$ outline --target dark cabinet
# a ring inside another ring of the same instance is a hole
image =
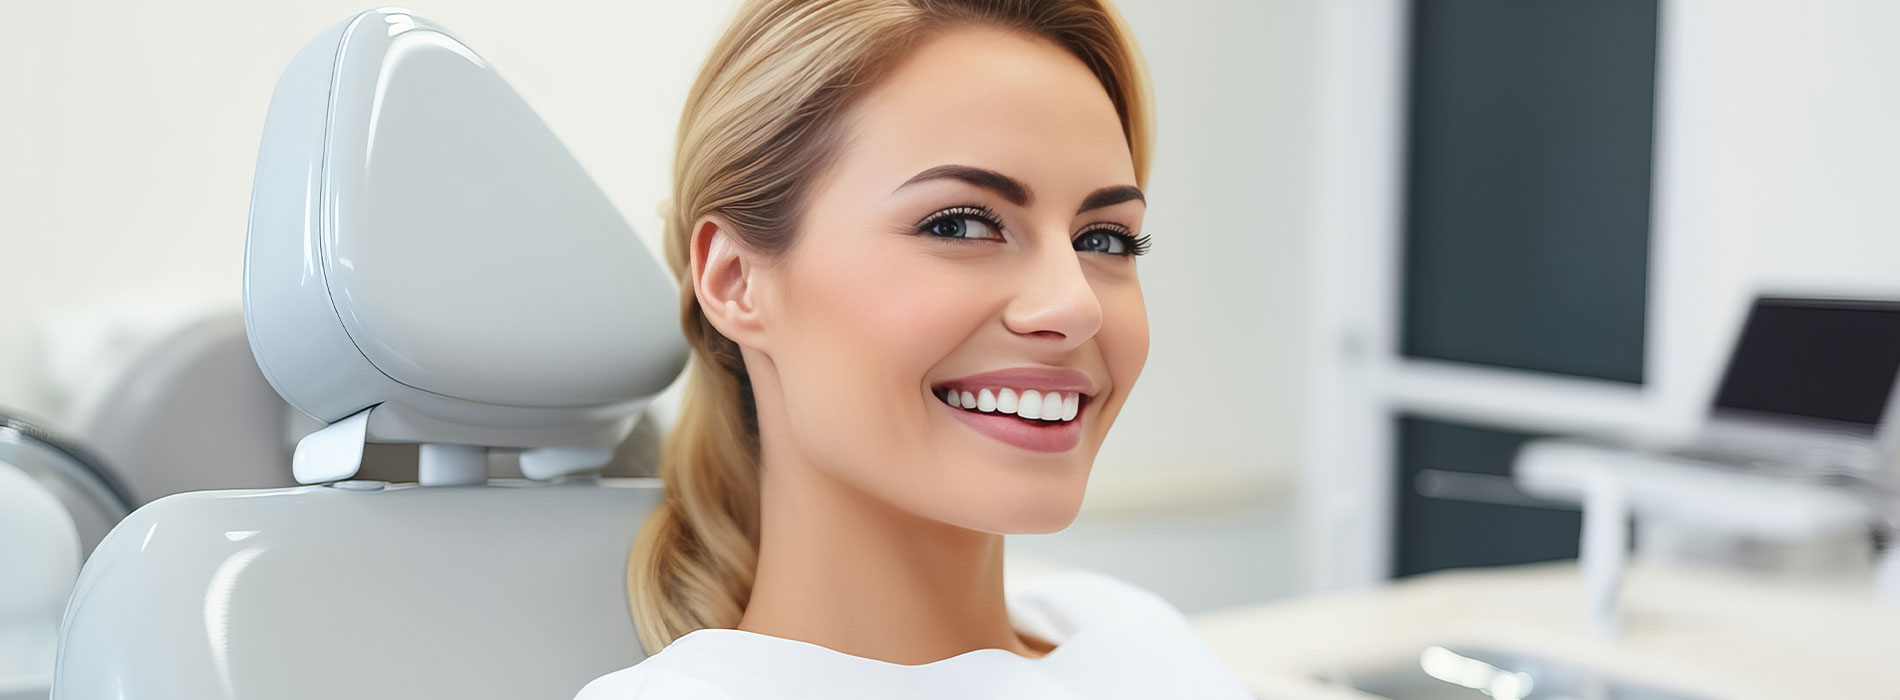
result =
[[[1643,382],[1658,5],[1652,0],[1422,0],[1414,3],[1407,126],[1401,352],[1411,356],[1635,383]]]
[[[1405,127],[1399,351],[1405,358],[1534,372],[1628,385],[1644,384],[1659,9],[1656,0],[1417,0],[1411,4],[1411,55]],[[1538,561],[1576,556],[1580,514],[1516,496],[1508,478],[1517,447],[1533,435],[1415,413],[1396,416],[1395,574],[1408,575],[1448,568]]]
[[[1397,418],[1396,435],[1398,474],[1396,560],[1392,571],[1399,577],[1445,569],[1527,563],[1577,557],[1582,513],[1564,505],[1538,501],[1521,494],[1510,481],[1511,468],[1521,444],[1540,435],[1402,415]]]

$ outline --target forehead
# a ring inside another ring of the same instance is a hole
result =
[[[1038,197],[1078,199],[1101,185],[1135,184],[1132,160],[1118,116],[1105,88],[1081,61],[1053,42],[1015,31],[973,26],[944,30],[921,44],[851,108],[850,127],[838,164],[841,176],[861,185],[885,184],[886,190],[927,168],[947,163],[994,169],[1029,183]]]

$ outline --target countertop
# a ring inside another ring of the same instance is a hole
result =
[[[1622,629],[1615,639],[1593,639],[1584,632],[1584,591],[1574,562],[1438,572],[1360,591],[1313,595],[1210,612],[1191,617],[1208,644],[1262,698],[1363,698],[1372,697],[1315,678],[1416,660],[1425,647],[1465,645],[1531,653],[1584,665],[1624,678],[1691,695],[1715,698],[1791,700],[1813,698],[1900,699],[1900,608],[1875,604],[1868,581],[1775,578],[1733,571],[1631,562],[1622,589]]]

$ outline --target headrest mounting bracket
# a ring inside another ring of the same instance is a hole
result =
[[[486,482],[488,476],[487,449],[479,446],[427,443],[419,446],[418,483],[424,486],[480,485]]]
[[[368,430],[369,416],[375,406],[358,412],[307,435],[299,441],[293,455],[293,475],[300,484],[311,484],[344,480],[353,477],[361,467]]]

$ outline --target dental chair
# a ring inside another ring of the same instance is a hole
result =
[[[46,700],[51,682],[61,613],[84,558],[131,508],[113,474],[77,440],[21,415],[0,411],[0,700]]]
[[[268,383],[252,354],[242,312],[215,313],[170,331],[143,348],[79,416],[77,433],[122,482],[134,506],[186,491],[239,488],[276,488],[296,485],[291,468],[293,450],[299,438],[326,425],[292,408]],[[604,476],[655,476],[661,433],[654,420],[641,419],[599,472]],[[365,447],[359,478],[412,483],[417,477],[416,445],[376,444]],[[519,478],[518,453],[506,450],[490,450],[491,474]]]
[[[286,433],[295,411],[278,396],[259,371],[246,338],[242,315],[235,311],[211,315],[171,331],[141,350],[77,419],[78,430],[119,474],[136,506],[176,493],[213,488],[270,488],[296,485],[288,469],[293,445]]]
[[[79,536],[59,500],[24,471],[0,461],[0,558],[0,643],[0,700],[41,700],[47,697],[60,606],[79,569]]]
[[[445,29],[399,9],[359,13],[325,32],[296,54],[273,94],[257,168],[245,256],[244,315],[251,350],[265,379],[288,404],[326,425],[297,443],[290,466],[299,487],[190,492],[163,497],[132,512],[100,543],[79,574],[63,621],[51,696],[59,700],[557,699],[570,697],[591,679],[642,659],[626,597],[625,561],[636,529],[662,496],[657,481],[596,476],[652,398],[678,376],[687,357],[676,319],[677,289],[666,272],[544,124],[477,54]],[[358,477],[366,444],[416,444],[417,484],[393,484]],[[487,455],[518,452],[522,479],[489,478]]]

